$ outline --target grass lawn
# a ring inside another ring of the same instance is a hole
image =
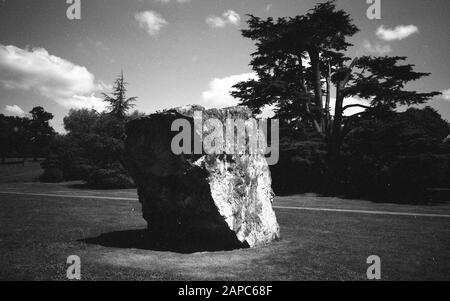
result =
[[[64,280],[67,266],[66,260],[69,255],[78,255],[81,259],[82,280],[366,280],[366,260],[369,255],[378,255],[382,259],[382,280],[450,280],[450,218],[440,217],[378,215],[346,212],[331,212],[275,209],[281,228],[282,240],[267,246],[253,249],[185,254],[144,246],[142,233],[146,225],[141,216],[141,209],[134,190],[98,191],[74,188],[67,184],[34,184],[6,183],[0,185],[0,233],[0,280]],[[411,212],[450,214],[450,207],[447,203],[434,206],[413,206],[390,204],[379,204],[354,200],[350,201],[336,198],[321,198],[310,194],[290,197],[276,198],[275,206],[285,206]],[[39,195],[40,194],[56,194],[59,197]],[[117,198],[113,199],[95,198],[96,196]],[[35,195],[22,195],[29,192]]]

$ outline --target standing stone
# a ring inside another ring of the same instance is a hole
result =
[[[186,245],[195,246],[203,250],[224,250],[242,247],[252,247],[264,245],[279,237],[279,227],[272,207],[273,197],[270,172],[263,154],[232,154],[208,155],[204,153],[175,155],[171,148],[172,139],[180,132],[170,130],[175,119],[186,119],[191,126],[192,147],[196,140],[209,134],[212,130],[205,127],[201,133],[194,125],[194,112],[202,112],[203,121],[214,117],[226,124],[226,118],[249,120],[253,116],[247,107],[239,107],[207,110],[199,106],[187,106],[158,113],[131,122],[127,125],[126,160],[125,164],[138,187],[139,200],[142,205],[143,216],[147,223],[152,239],[168,245]]]

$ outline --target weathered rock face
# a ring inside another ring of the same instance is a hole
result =
[[[271,242],[279,237],[279,227],[272,207],[273,195],[269,168],[263,155],[253,154],[227,155],[187,154],[175,155],[171,148],[172,139],[179,133],[171,130],[173,121],[180,118],[188,121],[192,126],[192,140],[207,136],[210,129],[204,128],[203,133],[195,130],[193,115],[195,111],[201,111],[204,119],[215,118],[225,123],[226,118],[249,120],[251,113],[245,106],[219,110],[207,110],[198,106],[187,106],[156,114],[133,121],[127,125],[126,158],[126,166],[138,186],[139,199],[142,205],[143,215],[148,224],[148,228],[153,238],[168,244],[187,244],[199,246],[204,250],[228,249],[259,246]]]

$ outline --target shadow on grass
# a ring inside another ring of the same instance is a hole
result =
[[[227,251],[249,247],[247,243],[243,244],[233,243],[226,245],[224,240],[220,240],[216,237],[213,239],[209,239],[205,236],[200,239],[187,238],[183,239],[182,238],[156,237],[150,234],[148,230],[143,229],[141,230],[132,230],[118,231],[101,234],[100,236],[96,237],[77,240],[80,242],[114,248],[135,249],[158,251],[163,251],[187,254],[202,252]]]

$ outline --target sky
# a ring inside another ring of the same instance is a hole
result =
[[[136,109],[145,113],[188,104],[198,104],[207,107],[223,107],[237,104],[236,100],[229,96],[230,87],[237,82],[254,77],[250,65],[250,54],[255,50],[253,42],[242,37],[240,31],[246,28],[247,13],[262,17],[285,17],[303,14],[321,1],[299,0],[81,0],[80,19],[69,19],[67,13],[70,6],[65,0],[0,0],[0,114],[23,116],[38,104],[55,115],[52,124],[57,131],[63,132],[63,119],[71,108],[92,108],[102,110],[105,104],[101,100],[101,92],[111,92],[112,82],[122,70],[129,85],[128,96],[138,96]],[[380,19],[368,19],[367,14],[368,0],[337,0],[338,8],[348,11],[361,31],[350,40],[355,45],[348,50],[349,56],[374,55],[396,55],[408,57],[407,63],[415,64],[418,71],[431,72],[431,76],[410,84],[408,88],[423,92],[440,90],[444,95],[435,98],[429,104],[440,112],[445,119],[450,120],[450,17],[450,0],[381,0]]]

